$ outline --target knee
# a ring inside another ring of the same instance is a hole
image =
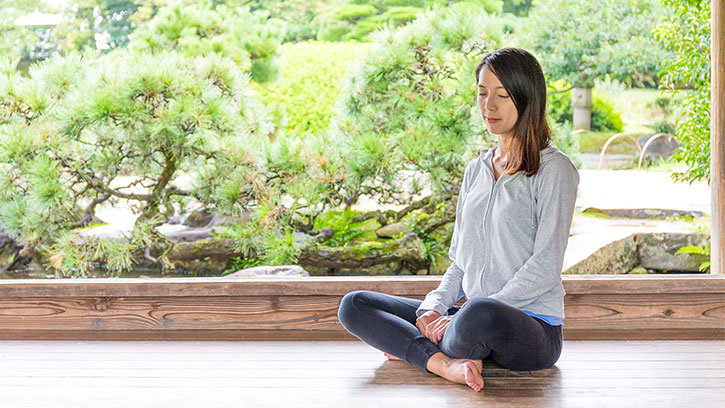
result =
[[[338,319],[343,326],[349,331],[350,326],[356,319],[356,315],[365,301],[365,299],[368,295],[368,291],[355,291],[347,294],[342,298],[338,311]]]
[[[465,303],[465,307],[461,309],[458,313],[464,312],[471,318],[475,320],[477,326],[481,327],[488,331],[488,330],[499,326],[500,321],[503,316],[504,309],[504,305],[500,302],[496,300],[484,297],[480,297],[478,298],[474,298]]]

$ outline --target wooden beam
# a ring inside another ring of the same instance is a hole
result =
[[[329,277],[262,279],[197,278],[155,279],[134,279],[12,280],[0,281],[0,339],[163,340],[325,340],[352,339],[337,321],[337,310],[343,295],[355,290],[370,290],[421,299],[439,284],[441,276],[426,277]],[[565,300],[565,339],[725,339],[725,275],[657,275],[564,276]]]
[[[712,216],[711,239],[711,274],[725,274],[725,212],[725,0],[711,0],[711,67],[712,71],[711,84],[711,115],[712,119],[711,134],[711,208]]]

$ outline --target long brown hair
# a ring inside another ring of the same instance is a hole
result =
[[[503,170],[508,174],[524,171],[527,176],[532,176],[538,171],[540,164],[540,151],[548,146],[551,140],[551,132],[546,115],[546,87],[544,75],[539,63],[533,55],[523,49],[515,48],[503,48],[485,55],[476,69],[476,82],[485,66],[496,76],[513,101],[518,115],[513,132],[513,137],[506,148],[510,154]]]

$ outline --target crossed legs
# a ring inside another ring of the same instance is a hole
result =
[[[561,326],[551,326],[499,301],[487,298],[475,298],[468,301],[460,308],[452,308],[447,312],[453,316],[439,345],[432,344],[416,327],[416,310],[422,301],[368,291],[357,291],[347,294],[342,301],[337,315],[345,329],[368,344],[386,353],[415,365],[428,372],[435,373],[455,382],[465,383],[477,390],[482,366],[481,360],[489,356],[502,366],[516,371],[549,368],[555,363],[561,353]],[[461,372],[467,373],[461,382]],[[451,378],[451,372],[456,372],[455,378]],[[484,386],[481,378],[480,387]]]

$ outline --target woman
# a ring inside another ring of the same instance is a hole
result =
[[[454,229],[449,255],[453,262],[445,273],[439,286],[428,294],[423,301],[366,291],[351,292],[342,299],[338,315],[340,321],[348,331],[372,346],[385,352],[389,359],[401,359],[457,383],[466,384],[478,392],[483,387],[482,360],[488,357],[510,370],[539,370],[553,366],[561,354],[564,310],[561,270],[573,214],[579,175],[569,157],[550,144],[551,134],[546,118],[546,91],[544,75],[538,62],[529,52],[514,48],[504,48],[486,55],[476,69],[479,109],[489,131],[498,137],[497,147],[484,150],[467,165],[458,199]],[[462,307],[453,306],[464,295],[467,300]]]

